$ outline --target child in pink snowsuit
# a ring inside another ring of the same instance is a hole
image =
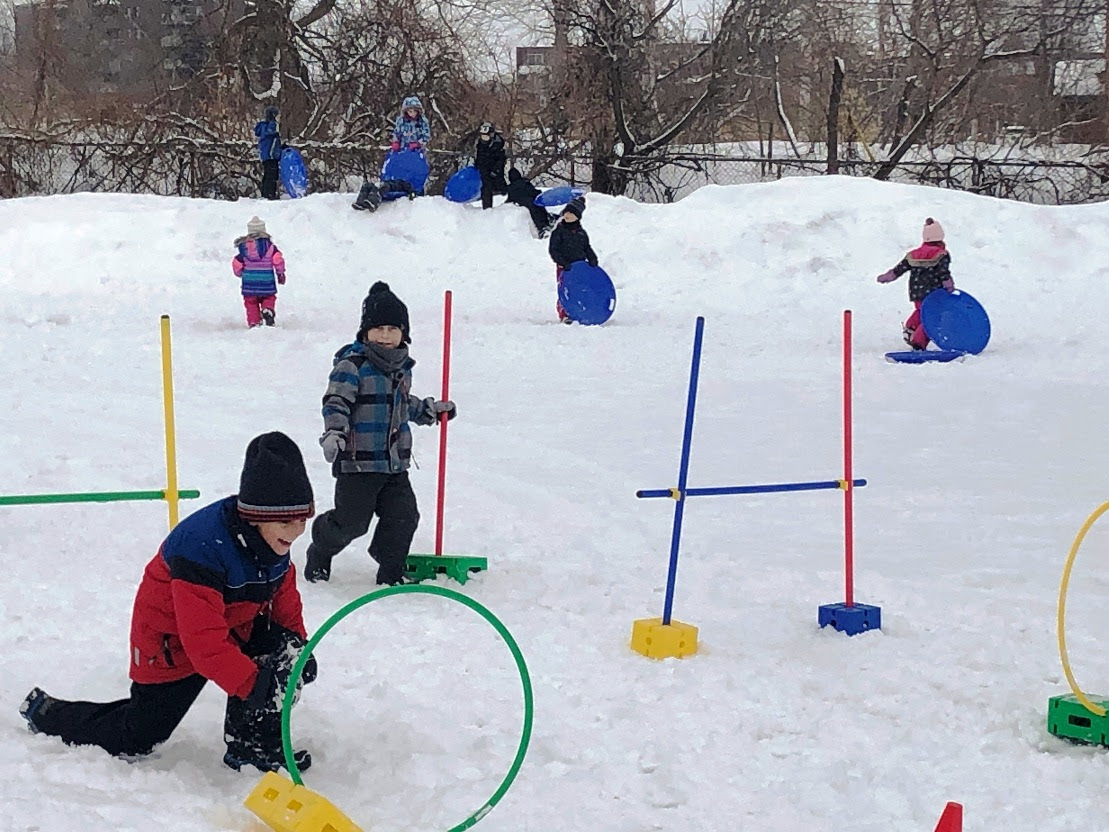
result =
[[[248,327],[253,328],[263,323],[267,326],[274,326],[275,320],[276,284],[284,284],[286,279],[284,258],[281,252],[273,243],[262,220],[255,216],[247,223],[247,235],[236,239],[233,244],[239,249],[232,262],[233,273],[242,280],[242,293]]]
[[[903,335],[906,342],[915,350],[924,350],[931,340],[922,325],[920,310],[925,297],[937,288],[942,288],[949,292],[954,291],[954,284],[949,270],[951,259],[944,242],[944,230],[938,222],[929,217],[925,222],[922,234],[922,245],[911,251],[893,268],[877,277],[878,283],[889,283],[906,272],[910,272],[909,297],[915,308],[904,324]]]

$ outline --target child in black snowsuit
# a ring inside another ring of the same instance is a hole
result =
[[[409,356],[409,317],[407,308],[384,282],[375,282],[363,303],[361,322],[355,341],[337,351],[323,402],[324,433],[319,442],[336,478],[334,508],[319,516],[312,525],[312,542],[307,550],[306,579],[312,582],[329,581],[332,559],[352,541],[366,533],[374,514],[379,517],[368,552],[379,565],[376,583],[392,585],[404,582],[403,574],[411,543],[420,519],[408,473],[412,444],[409,421],[428,426],[457,415],[454,403],[430,398],[419,399],[410,393],[414,362]]]
[[[944,230],[938,222],[929,216],[925,222],[922,232],[922,245],[911,251],[894,267],[876,278],[879,283],[890,283],[906,272],[910,272],[909,299],[914,305],[914,310],[903,325],[903,339],[915,350],[925,350],[931,341],[922,324],[921,309],[923,299],[939,287],[951,293],[955,288],[950,272],[951,259],[944,241]]]
[[[541,206],[535,204],[535,199],[541,192],[531,181],[525,178],[517,168],[513,167],[508,171],[507,202],[527,208],[531,216],[532,221],[541,239],[549,233],[557,218],[549,213]]]
[[[508,186],[505,181],[504,170],[506,162],[505,142],[502,136],[494,130],[492,123],[486,122],[480,126],[478,139],[475,146],[475,167],[481,175],[481,199],[483,210],[493,207],[493,194],[506,194]]]
[[[561,220],[550,234],[549,253],[557,267],[556,276],[558,287],[561,288],[564,273],[574,262],[585,260],[595,268],[598,264],[598,258],[591,246],[588,235],[580,221],[585,209],[585,201],[583,197],[576,197],[567,204],[563,210]],[[564,323],[572,323],[560,301],[556,301],[556,307],[560,321]]]
[[[410,183],[405,180],[395,179],[387,179],[381,181],[379,186],[368,180],[364,182],[352,207],[357,210],[363,210],[376,211],[382,201],[382,192],[396,192],[406,194],[409,200],[414,200],[416,194]]]
[[[210,680],[228,693],[223,734],[228,747],[223,763],[237,770],[248,764],[272,772],[285,765],[280,729],[282,700],[295,660],[307,640],[296,573],[288,552],[314,512],[313,492],[298,446],[284,433],[272,432],[256,437],[247,447],[238,494],[220,500],[186,517],[167,536],[144,571],[133,605],[129,655],[130,697],[107,703],[61,700],[36,687],[24,699],[19,710],[33,732],[61,738],[66,744],[99,746],[111,755],[129,758],[145,755],[169,738]],[[305,665],[301,681],[310,682],[317,676],[314,656]],[[293,753],[299,770],[306,770],[312,762],[306,750]]]

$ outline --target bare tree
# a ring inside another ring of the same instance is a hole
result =
[[[901,93],[896,103],[898,124],[892,148],[874,176],[886,180],[900,162],[973,83],[993,67],[1027,77],[1022,68],[1031,64],[1050,75],[1041,81],[1041,95],[1051,97],[1050,71],[1069,31],[1098,11],[1099,0],[1044,0],[1036,4],[1006,0],[911,0],[907,15],[898,5],[893,8],[894,37],[899,41],[905,60]]]
[[[551,96],[557,103],[544,116],[590,146],[592,158],[592,188],[599,192],[622,193],[631,179],[659,166],[668,148],[680,138],[695,136],[713,138],[745,106],[756,78],[770,74],[767,48],[788,12],[785,0],[727,0],[706,25],[706,38],[696,39],[666,26],[678,0],[657,5],[647,2],[559,0],[547,9],[555,20],[566,23],[568,42],[564,83]]]

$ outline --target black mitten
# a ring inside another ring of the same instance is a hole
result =
[[[273,664],[267,656],[259,663],[259,671],[255,684],[245,700],[248,711],[272,710],[276,707],[277,697],[277,681]]]

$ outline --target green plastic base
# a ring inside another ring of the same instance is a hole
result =
[[[434,578],[438,574],[444,574],[461,584],[466,583],[472,573],[484,571],[488,568],[487,558],[470,556],[444,555],[409,555],[406,564],[405,577],[417,583]]]
[[[1051,734],[1069,740],[1109,747],[1109,699],[1088,697],[1091,702],[1105,709],[1108,714],[1099,716],[1089,710],[1072,694],[1050,697],[1048,707],[1048,729]]]

